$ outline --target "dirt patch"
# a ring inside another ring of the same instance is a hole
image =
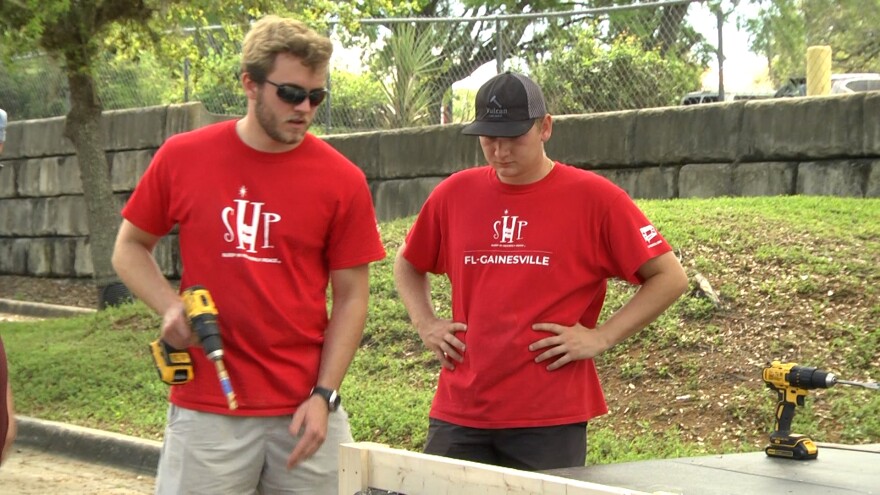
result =
[[[600,356],[597,363],[611,413],[594,422],[612,428],[620,437],[643,438],[647,431],[655,441],[675,441],[679,439],[704,445],[709,451],[754,451],[763,449],[773,426],[776,395],[761,379],[762,370],[772,359],[816,367],[836,373],[840,378],[867,381],[880,380],[880,347],[854,338],[879,327],[880,319],[876,273],[871,264],[880,262],[880,253],[860,253],[859,259],[849,259],[844,267],[823,273],[800,271],[788,261],[749,253],[730,253],[718,248],[702,247],[697,251],[681,253],[682,262],[691,278],[693,291],[681,301],[691,309],[683,311],[674,335],[663,335],[650,327],[635,336],[620,356]],[[820,442],[852,444],[877,443],[877,436],[833,415],[836,400],[867,404],[871,397],[862,389],[840,386],[830,390],[812,390],[805,399],[807,406],[796,409],[795,428],[808,428],[801,432]],[[778,242],[804,245],[805,256],[839,256],[836,245],[792,237]],[[701,267],[721,297],[720,307],[709,306],[693,280]],[[699,258],[713,260],[713,265],[699,267]],[[807,427],[798,424],[798,419],[812,418]]]
[[[880,284],[871,265],[880,262],[880,253],[863,253],[860,262],[844,270],[820,274],[795,272],[778,260],[731,254],[719,249],[702,248],[705,252],[682,253],[683,263],[692,278],[699,270],[694,261],[699,257],[715,260],[707,279],[721,296],[721,307],[710,309],[694,283],[694,291],[686,297],[690,305],[673,334],[667,335],[650,328],[640,333],[619,350],[596,360],[611,413],[595,420],[593,424],[610,428],[621,438],[649,438],[653,441],[689,441],[704,445],[708,451],[753,451],[763,449],[773,425],[775,394],[761,381],[761,369],[772,359],[823,368],[852,380],[879,380],[880,375],[869,376],[852,370],[880,370],[880,348],[850,348],[847,343],[853,332],[880,327],[880,297],[874,287]],[[57,279],[0,275],[0,298],[97,308],[98,293],[91,279]],[[855,433],[831,413],[835,397],[861,401],[863,390],[839,387],[832,390],[812,391],[806,399],[809,408],[799,408],[797,415],[812,415],[811,431],[802,431],[817,441],[848,444],[877,443],[880,439],[865,432]],[[811,243],[811,251],[834,253],[835,246]]]
[[[97,287],[91,279],[66,279],[4,275],[0,275],[0,298],[32,302],[37,302],[94,309],[98,307],[99,293]]]
[[[3,493],[27,495],[62,494],[137,495],[154,493],[155,478],[134,473],[129,471],[77,460],[29,448],[16,448],[4,464],[1,472]]]

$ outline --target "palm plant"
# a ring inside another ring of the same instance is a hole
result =
[[[396,26],[387,43],[385,52],[389,62],[387,75],[379,81],[387,101],[382,109],[383,120],[388,128],[397,128],[423,125],[432,123],[432,118],[440,111],[434,112],[432,108],[436,101],[433,77],[442,67],[434,52],[436,38],[430,28],[421,30],[412,25],[401,24]]]

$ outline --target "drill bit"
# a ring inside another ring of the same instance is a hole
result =
[[[876,382],[863,382],[837,379],[835,383],[862,387],[875,390],[880,390],[880,383]]]
[[[233,391],[229,377],[222,359],[218,358],[214,360],[214,361],[219,381],[224,394],[227,400],[229,409],[234,411],[238,406],[234,391]]]
[[[218,320],[218,312],[211,296],[206,288],[197,285],[184,290],[182,294],[186,315],[194,332],[198,335],[199,340],[207,358],[214,361],[221,388],[226,398],[230,410],[237,409],[238,405],[229,377],[222,359],[224,355]]]

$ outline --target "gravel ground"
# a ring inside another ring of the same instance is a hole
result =
[[[155,478],[98,464],[88,463],[26,447],[17,447],[11,454],[0,470],[0,492],[7,494],[30,495],[58,494],[101,495],[127,495],[150,494],[154,492]]]

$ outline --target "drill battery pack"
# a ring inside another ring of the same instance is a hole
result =
[[[150,343],[151,354],[160,379],[167,384],[172,385],[176,385],[186,383],[193,379],[193,367],[190,355],[187,350],[181,350],[175,349],[169,346],[162,340],[157,340]]]
[[[765,452],[768,456],[786,458],[798,460],[807,460],[816,459],[818,454],[818,449],[815,443],[809,437],[799,434],[779,435],[773,434],[770,438],[770,444],[766,446]]]

